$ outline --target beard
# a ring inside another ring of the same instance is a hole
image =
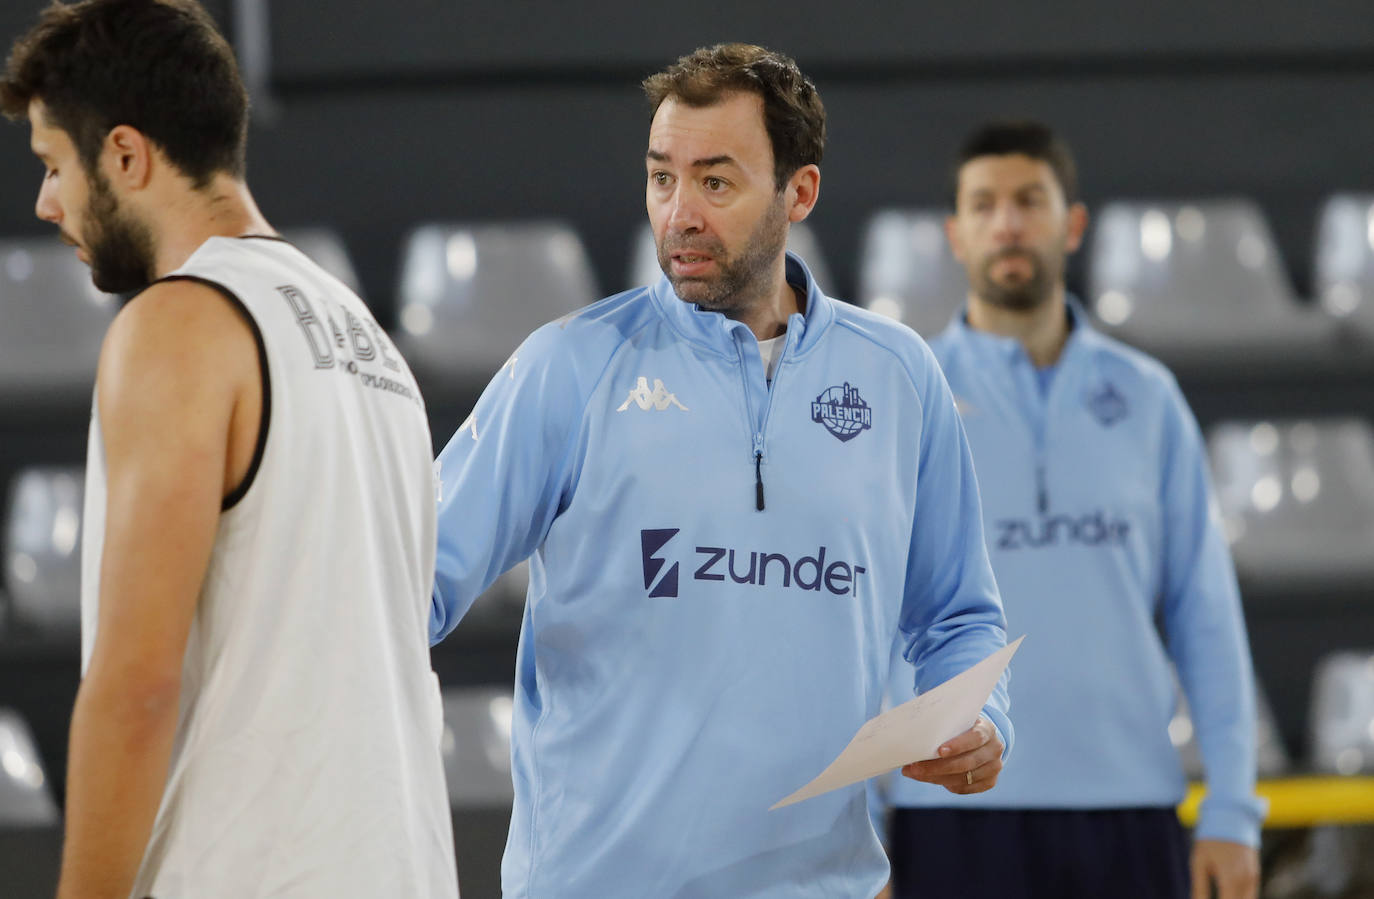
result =
[[[1027,311],[1039,307],[1052,297],[1054,288],[1063,274],[1064,259],[1062,255],[1051,258],[1027,248],[1009,247],[991,254],[971,273],[973,290],[982,300],[994,306],[1015,311]],[[998,262],[1008,258],[1024,258],[1030,262],[1031,274],[1025,280],[1012,283],[1000,283],[992,277],[991,270]]]
[[[734,314],[750,307],[772,289],[768,276],[778,257],[785,250],[787,235],[787,217],[782,194],[780,192],[775,202],[767,209],[738,253],[730,254],[718,238],[690,234],[666,235],[657,248],[658,263],[681,300],[694,303],[704,310]],[[713,277],[693,277],[675,276],[672,271],[671,256],[684,252],[698,251],[707,254],[715,261],[718,271]]]
[[[140,290],[156,279],[152,234],[145,223],[137,220],[121,207],[108,182],[98,170],[91,177],[91,187],[85,215],[86,222],[84,247],[89,257],[92,282],[97,288],[107,293],[126,294]]]

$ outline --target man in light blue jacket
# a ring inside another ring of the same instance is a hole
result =
[[[725,45],[698,51],[644,82],[653,111],[646,155],[646,201],[664,275],[655,285],[613,296],[534,332],[509,358],[440,456],[439,548],[430,638],[441,640],[494,578],[529,556],[531,577],[518,653],[512,740],[515,801],[501,878],[507,897],[873,897],[888,876],[860,784],[772,812],[768,808],[820,772],[881,706],[893,633],[905,634],[909,691],[937,685],[1005,644],[1003,616],[985,547],[972,463],[950,392],[927,346],[907,328],[823,296],[800,259],[784,252],[789,225],[807,217],[818,197],[825,112],[814,87],[787,57],[755,46]],[[909,768],[909,773],[958,792],[983,792],[995,783],[1012,736],[1003,682],[971,729],[949,741],[941,758]]]
[[[977,465],[991,558],[1005,601],[1010,633],[1030,635],[1016,659],[1017,755],[994,794],[960,797],[904,780],[890,785],[894,812],[889,841],[896,896],[1126,898],[1208,897],[1213,883],[1222,899],[1255,897],[1258,878],[1257,846],[1263,807],[1254,794],[1256,759],[1253,675],[1237,588],[1225,540],[1209,507],[1210,489],[1200,433],[1172,375],[1156,361],[1098,333],[1064,293],[1065,256],[1079,247],[1088,216],[1077,199],[1074,163],[1066,146],[1040,123],[992,123],[971,133],[957,156],[954,212],[947,222],[948,239],[971,280],[967,309],[931,344],[955,393]],[[1174,808],[1184,795],[1185,779],[1167,731],[1175,703],[1174,669],[1189,699],[1208,782],[1190,859]],[[894,666],[894,692],[902,694],[910,675]]]

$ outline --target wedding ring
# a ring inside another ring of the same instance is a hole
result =
[[[973,782],[972,772],[971,770],[966,772],[966,780],[967,784],[971,786]]]

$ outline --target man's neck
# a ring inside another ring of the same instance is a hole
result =
[[[786,333],[788,319],[792,314],[805,311],[806,298],[804,293],[787,282],[785,276],[785,257],[779,261],[775,276],[775,285],[771,287],[757,300],[746,307],[726,315],[731,318],[743,322],[760,341],[775,338]]]
[[[159,278],[181,267],[192,254],[210,237],[219,236],[236,237],[253,234],[272,234],[276,233],[260,212],[245,183],[228,176],[219,175],[206,188],[176,197],[164,205],[158,221],[158,243],[156,255],[156,273]]]
[[[973,329],[1019,340],[1035,366],[1041,368],[1055,364],[1058,360],[1069,335],[1069,322],[1063,286],[1059,285],[1048,299],[1033,308],[1024,310],[1010,309],[992,304],[971,293],[968,298],[968,323]]]

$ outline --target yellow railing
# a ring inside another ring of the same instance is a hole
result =
[[[1374,823],[1374,777],[1305,776],[1258,781],[1257,794],[1269,800],[1269,810],[1264,824],[1266,828],[1306,827],[1323,824]],[[1196,823],[1197,812],[1205,791],[1203,785],[1196,783],[1190,785],[1187,796],[1178,808],[1180,818],[1187,827]]]

